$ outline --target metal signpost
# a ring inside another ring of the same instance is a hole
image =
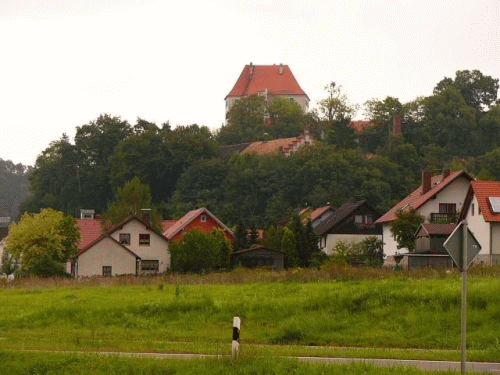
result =
[[[468,228],[466,222],[462,221],[457,226],[450,236],[447,239],[444,244],[446,250],[462,273],[461,313],[461,374],[466,374],[466,335],[467,303],[467,271],[472,262],[482,248],[473,234]]]

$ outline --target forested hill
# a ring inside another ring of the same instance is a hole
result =
[[[498,80],[476,71],[457,71],[455,78],[445,78],[436,85],[433,95],[407,103],[391,97],[366,103],[366,116],[373,125],[358,134],[349,125],[356,108],[348,102],[340,87],[333,82],[326,87],[325,97],[311,113],[302,114],[290,100],[277,99],[266,104],[260,96],[243,99],[228,112],[228,123],[213,133],[203,125],[180,126],[173,129],[166,123],[159,126],[141,119],[133,126],[120,118],[105,114],[77,128],[74,144],[65,136],[51,143],[39,156],[30,178],[30,196],[20,207],[21,211],[35,212],[44,207],[52,207],[76,216],[81,208],[93,208],[99,213],[104,212],[119,187],[136,176],[151,189],[152,202],[165,218],[178,218],[191,208],[205,206],[230,226],[241,221],[246,225],[263,226],[278,222],[293,209],[307,205],[317,206],[327,203],[338,206],[354,198],[367,199],[382,213],[419,185],[421,169],[426,168],[436,173],[445,168],[466,170],[480,179],[500,179],[500,105],[497,100]],[[233,154],[222,156],[219,152],[220,145],[224,145],[295,136],[303,132],[306,126],[319,142],[288,157],[280,155],[264,156]],[[401,119],[401,132],[393,126],[393,117]]]
[[[26,199],[28,188],[28,179],[29,167],[19,164],[15,164],[9,160],[4,160],[0,158],[0,217],[9,217],[13,220],[17,218],[18,214],[18,208],[20,203]]]

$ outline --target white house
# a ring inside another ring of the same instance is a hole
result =
[[[441,175],[433,176],[427,171],[422,171],[422,184],[413,192],[393,207],[378,219],[375,223],[382,224],[383,230],[384,254],[386,257],[386,265],[395,264],[394,256],[407,251],[406,249],[397,249],[397,242],[394,237],[390,228],[392,221],[396,219],[396,214],[401,210],[412,208],[416,210],[418,214],[424,217],[424,223],[447,223],[456,221],[463,206],[469,188],[470,182],[473,178],[463,171],[450,173],[447,169]]]
[[[465,219],[469,228],[475,236],[481,246],[481,250],[474,261],[476,263],[481,263],[491,265],[500,265],[500,181],[472,181],[460,217],[461,221]]]
[[[88,243],[88,236],[82,233],[82,241],[86,241],[74,259],[71,265],[71,273],[75,276],[110,276],[126,274],[137,274],[160,273],[167,271],[170,267],[170,254],[168,250],[168,241],[163,235],[152,228],[148,220],[131,215],[127,219],[100,235],[92,241]],[[86,223],[86,219],[81,219],[78,223],[83,232],[96,226],[91,223]],[[91,218],[87,220],[96,221]]]

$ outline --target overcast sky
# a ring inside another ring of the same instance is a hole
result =
[[[196,123],[216,130],[224,121],[224,98],[232,88],[245,64],[288,64],[299,83],[311,99],[311,109],[325,95],[324,86],[332,80],[341,85],[350,102],[361,105],[368,100],[394,96],[404,102],[432,94],[432,88],[444,77],[454,77],[456,70],[478,69],[484,74],[500,79],[500,0],[465,1],[359,0],[231,0],[0,0],[0,158],[34,166],[37,155],[66,132],[72,140],[77,127],[96,119],[102,113],[110,113],[135,124],[137,117],[160,124],[168,120],[172,126]],[[356,118],[364,118],[361,111]]]

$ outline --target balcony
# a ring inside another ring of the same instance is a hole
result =
[[[442,224],[455,223],[457,220],[457,213],[431,213],[430,221],[431,223]]]

